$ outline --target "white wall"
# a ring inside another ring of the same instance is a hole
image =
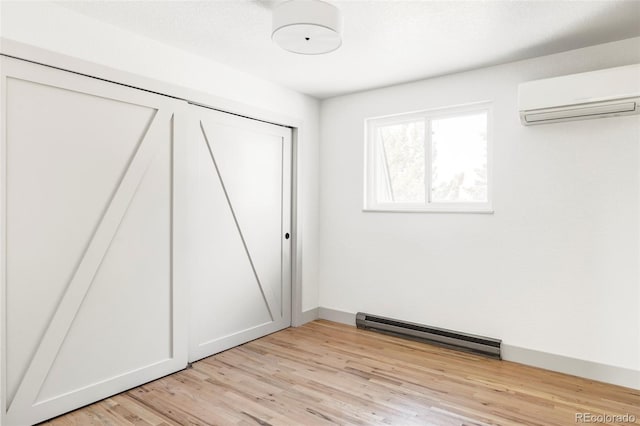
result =
[[[90,18],[50,2],[4,2],[0,3],[0,37],[37,47],[171,84],[211,94],[235,107],[240,103],[255,109],[259,109],[301,120],[303,124],[303,132],[301,136],[302,170],[300,207],[304,248],[302,275],[303,311],[317,307],[318,207],[318,138],[319,104],[317,100],[216,62],[194,55],[120,28]]]
[[[640,371],[639,213],[640,120],[638,116],[573,122],[526,128],[519,123],[517,104],[517,84],[524,81],[640,62],[640,38],[636,38],[484,69],[323,100],[321,107],[320,282],[320,307],[354,313],[360,311],[499,338],[509,345]],[[364,119],[368,117],[492,99],[494,106],[494,214],[374,213],[362,212]]]

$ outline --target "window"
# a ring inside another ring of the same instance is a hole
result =
[[[385,117],[368,119],[366,142],[365,210],[380,211],[487,212],[491,212],[490,185],[490,103],[472,105]]]

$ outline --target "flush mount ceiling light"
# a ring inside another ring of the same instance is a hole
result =
[[[342,20],[339,9],[333,5],[319,0],[290,0],[278,5],[273,12],[273,26],[272,39],[285,50],[299,54],[314,55],[328,53],[338,49],[342,43],[341,33],[342,29]]]

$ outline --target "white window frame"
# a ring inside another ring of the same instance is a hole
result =
[[[475,103],[419,111],[365,119],[364,203],[363,212],[415,212],[438,213],[493,213],[492,201],[493,197],[492,157],[493,149],[493,135],[492,104],[489,100]],[[486,112],[487,116],[487,202],[431,202],[432,162],[431,160],[432,144],[431,123],[433,119]],[[379,171],[378,164],[375,160],[379,149],[376,138],[378,128],[410,121],[415,121],[421,119],[425,121],[425,133],[424,137],[425,149],[425,202],[406,203],[386,202],[378,202],[376,195],[376,177]]]

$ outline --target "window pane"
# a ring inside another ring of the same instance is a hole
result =
[[[431,200],[435,202],[487,202],[487,113],[436,119],[432,119],[432,177]]]
[[[404,203],[419,202],[423,203],[425,199],[425,162],[424,139],[425,125],[423,120],[385,126],[378,128],[377,141],[377,198],[379,202],[399,202]]]

